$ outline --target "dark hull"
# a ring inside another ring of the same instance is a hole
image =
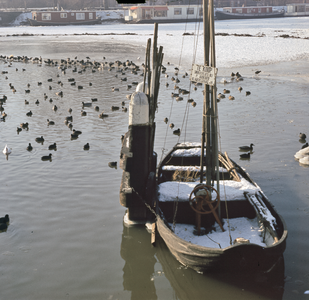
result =
[[[250,19],[269,18],[273,18],[284,17],[284,11],[282,12],[267,13],[263,14],[262,13],[258,14],[250,14],[232,13],[228,13],[221,11],[216,10],[216,17],[218,20],[237,19]]]
[[[149,19],[144,19],[146,20],[130,21],[126,21],[126,23],[137,24],[146,24],[163,23],[176,23],[193,22],[202,22],[202,19],[155,19],[157,20]]]
[[[266,272],[276,265],[281,259],[286,247],[287,230],[283,221],[281,218],[281,221],[284,227],[284,233],[278,243],[273,246],[265,248],[254,244],[241,244],[228,247],[224,249],[218,249],[199,246],[188,242],[178,237],[164,222],[161,217],[158,217],[156,222],[158,231],[170,251],[173,255],[180,263],[197,271],[202,273],[213,270],[220,271],[228,271],[257,270]]]
[[[92,25],[99,24],[101,23],[101,19],[98,19],[90,21],[86,21],[70,22],[44,22],[31,19],[28,19],[29,24],[32,26],[57,26],[74,25]]]

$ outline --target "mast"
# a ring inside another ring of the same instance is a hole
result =
[[[214,83],[211,87],[209,84],[204,84],[203,120],[201,156],[201,173],[200,182],[203,183],[204,150],[206,147],[206,185],[212,186],[212,178],[216,178],[217,182],[217,190],[219,193],[219,179],[218,146],[217,123],[218,119],[216,93],[216,81],[214,77]],[[214,18],[213,0],[203,0],[203,17],[204,39],[204,66],[208,66],[212,68],[216,68],[215,51]]]

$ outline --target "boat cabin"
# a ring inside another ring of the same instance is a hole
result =
[[[309,3],[297,3],[293,4],[287,4],[287,11],[285,14],[285,16],[289,17],[294,16],[298,16],[296,17],[303,16],[309,16]]]
[[[125,22],[148,23],[161,22],[161,23],[193,21],[202,20],[203,12],[201,5],[174,5],[166,6],[168,5],[154,6],[144,6],[133,6],[125,9]]]
[[[272,13],[272,7],[270,6],[254,6],[250,7],[227,7],[223,8],[223,11],[226,12],[230,13],[249,14],[255,14],[268,13]]]
[[[96,20],[96,11],[33,11],[32,14],[32,20],[39,21],[37,22],[52,23],[74,23],[92,21]]]

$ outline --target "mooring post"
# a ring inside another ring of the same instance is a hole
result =
[[[124,137],[122,147],[120,161],[120,167],[124,170],[120,190],[120,204],[128,208],[127,215],[127,219],[129,223],[139,222],[144,224],[147,220],[147,209],[145,205],[145,189],[147,182],[149,171],[149,160],[148,156],[149,150],[149,104],[147,96],[141,92],[132,93],[129,110],[129,129]]]

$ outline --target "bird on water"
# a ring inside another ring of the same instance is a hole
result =
[[[41,159],[43,161],[47,161],[47,160],[51,161],[52,159],[52,154],[51,153],[47,156],[42,156]]]
[[[250,146],[243,146],[239,147],[239,150],[246,151],[252,151],[253,149],[254,144],[251,143]]]
[[[240,158],[245,159],[246,159],[250,158],[250,152],[248,153],[242,154],[241,153]]]
[[[302,133],[300,133],[299,136],[300,139],[306,139],[306,134]]]

